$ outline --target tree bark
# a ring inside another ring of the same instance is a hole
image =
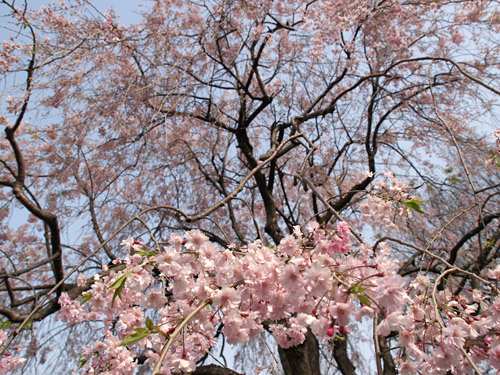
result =
[[[384,337],[379,336],[380,349],[382,353],[383,367],[383,375],[393,375],[397,374],[395,361],[394,360],[387,344]]]
[[[279,348],[279,354],[284,373],[286,375],[320,375],[319,354],[319,348],[317,339],[309,329],[306,334],[306,340],[300,345],[286,349]]]
[[[193,373],[193,375],[241,375],[239,373],[227,368],[212,364],[210,365],[206,365],[197,367],[196,369]]]
[[[347,351],[347,339],[345,335],[342,338],[335,338],[333,355],[337,363],[338,368],[343,375],[354,375],[356,374],[354,366],[349,358]]]

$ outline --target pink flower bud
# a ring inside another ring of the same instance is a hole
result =
[[[328,335],[326,336],[332,337],[334,334],[334,329],[333,327],[329,327],[327,330],[326,334]]]
[[[348,328],[347,326],[340,326],[339,329],[339,333],[342,334],[350,334],[351,332]]]

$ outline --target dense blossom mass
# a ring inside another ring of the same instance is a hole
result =
[[[137,9],[105,9],[89,0],[62,0],[36,8],[28,1],[1,0],[0,123],[3,131],[0,148],[0,373],[28,373],[128,375],[273,373],[310,375],[327,374],[491,374],[500,371],[500,126],[498,112],[500,89],[500,2],[496,0],[151,0],[139,2]],[[235,363],[226,362],[226,344],[234,345]]]
[[[361,321],[364,317],[377,318],[376,332],[383,338],[393,333],[399,334],[400,354],[397,360],[401,374],[412,374],[418,370],[427,374],[441,374],[449,370],[459,373],[470,373],[475,365],[487,361],[494,368],[500,371],[500,297],[491,299],[480,290],[471,290],[461,297],[454,296],[449,289],[437,290],[426,276],[420,275],[409,284],[396,272],[399,267],[390,248],[383,243],[374,251],[367,243],[352,247],[348,225],[344,222],[338,223],[336,232],[328,233],[315,222],[308,224],[305,236],[298,227],[274,249],[257,241],[238,249],[220,249],[198,230],[188,231],[183,242],[178,235],[172,235],[168,245],[159,254],[132,239],[123,242],[130,255],[114,262],[125,266],[103,278],[95,278],[89,291],[78,300],[71,300],[64,292],[59,299],[61,307],[59,318],[69,323],[100,320],[104,322],[103,339],[83,348],[84,363],[80,373],[135,374],[135,358],[144,353],[152,368],[159,360],[159,353],[169,348],[159,373],[190,372],[195,370],[196,364],[217,341],[212,335],[220,324],[227,343],[244,343],[266,328],[271,332],[281,348],[289,348],[303,343],[308,327],[322,342],[347,333],[352,318]],[[500,266],[488,275],[497,282],[500,278]],[[480,278],[496,295],[498,291],[494,285]],[[182,335],[175,329],[181,325],[184,331]],[[473,355],[463,351],[465,345]]]

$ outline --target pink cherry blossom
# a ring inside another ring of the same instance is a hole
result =
[[[489,360],[490,365],[495,368],[495,369],[500,370],[500,345],[496,345],[496,346],[491,348],[488,352]]]
[[[220,307],[220,308],[229,310],[233,310],[238,307],[238,306],[241,301],[241,297],[238,292],[235,288],[228,287],[224,287],[214,295],[213,300],[214,306]]]
[[[404,279],[398,275],[393,276],[389,276],[384,278],[375,291],[375,297],[380,304],[387,309],[388,312],[392,312],[399,309],[407,300],[406,292],[404,288],[406,283]]]

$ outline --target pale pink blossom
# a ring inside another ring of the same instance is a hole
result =
[[[417,366],[411,359],[407,359],[407,360],[398,365],[398,370],[400,375],[413,375],[417,373]]]
[[[176,358],[172,360],[173,365],[174,365],[181,371],[186,373],[190,373],[195,371],[196,369],[196,364],[192,361],[180,358]]]
[[[493,269],[488,271],[487,274],[489,278],[497,280],[500,280],[500,265],[498,265]],[[498,131],[500,132],[500,128]]]
[[[164,292],[161,290],[150,290],[144,295],[142,305],[146,308],[156,309],[162,307],[166,302],[166,298]]]
[[[354,306],[350,303],[345,303],[337,302],[330,310],[332,317],[336,319],[338,325],[343,326],[347,326],[349,323],[350,318],[354,311]]]
[[[489,349],[487,353],[489,358],[489,362],[492,367],[498,370],[500,370],[500,345],[497,345]]]
[[[406,283],[404,279],[398,275],[390,276],[384,278],[375,291],[375,297],[380,305],[386,308],[388,312],[393,312],[400,308],[407,300],[407,296],[404,287]]]
[[[85,285],[87,281],[87,276],[82,273],[80,273],[77,278],[77,285],[79,286],[83,286]]]
[[[135,242],[135,239],[131,237],[130,237],[125,240],[122,241],[121,244],[125,251],[130,251],[132,248]]]
[[[341,238],[349,238],[350,232],[349,225],[345,222],[342,221],[342,222],[337,223],[337,229],[338,233],[343,237]]]
[[[202,231],[195,229],[197,230],[191,230],[187,232],[186,232],[185,236],[186,240],[185,247],[190,250],[198,250],[207,240],[208,242],[208,237],[201,232]]]
[[[216,293],[213,299],[213,305],[223,309],[232,310],[236,309],[241,301],[241,296],[235,288],[228,287],[224,287]]]
[[[290,236],[283,239],[278,247],[278,251],[279,250],[283,253],[291,257],[299,250],[299,245],[294,237]]]
[[[279,279],[280,283],[286,288],[290,289],[292,291],[297,291],[302,285],[302,276],[297,265],[293,264],[287,264],[280,272]]]
[[[382,336],[387,336],[393,331],[399,331],[405,328],[407,322],[405,317],[401,311],[395,311],[387,316],[378,326],[377,329],[378,334]]]
[[[470,333],[470,327],[463,319],[459,318],[454,318],[447,323],[446,327],[442,330],[443,338],[443,343],[449,346],[454,346],[460,348],[464,346],[466,338],[470,337],[473,338],[473,337]]]
[[[311,267],[304,272],[303,277],[304,282],[307,286],[312,294],[319,295],[323,293],[331,287],[331,273],[329,269],[321,266],[319,262],[314,262]]]
[[[8,356],[10,357],[5,357],[0,359],[0,374],[2,375],[13,371],[19,368],[26,360],[27,359],[16,356]]]

